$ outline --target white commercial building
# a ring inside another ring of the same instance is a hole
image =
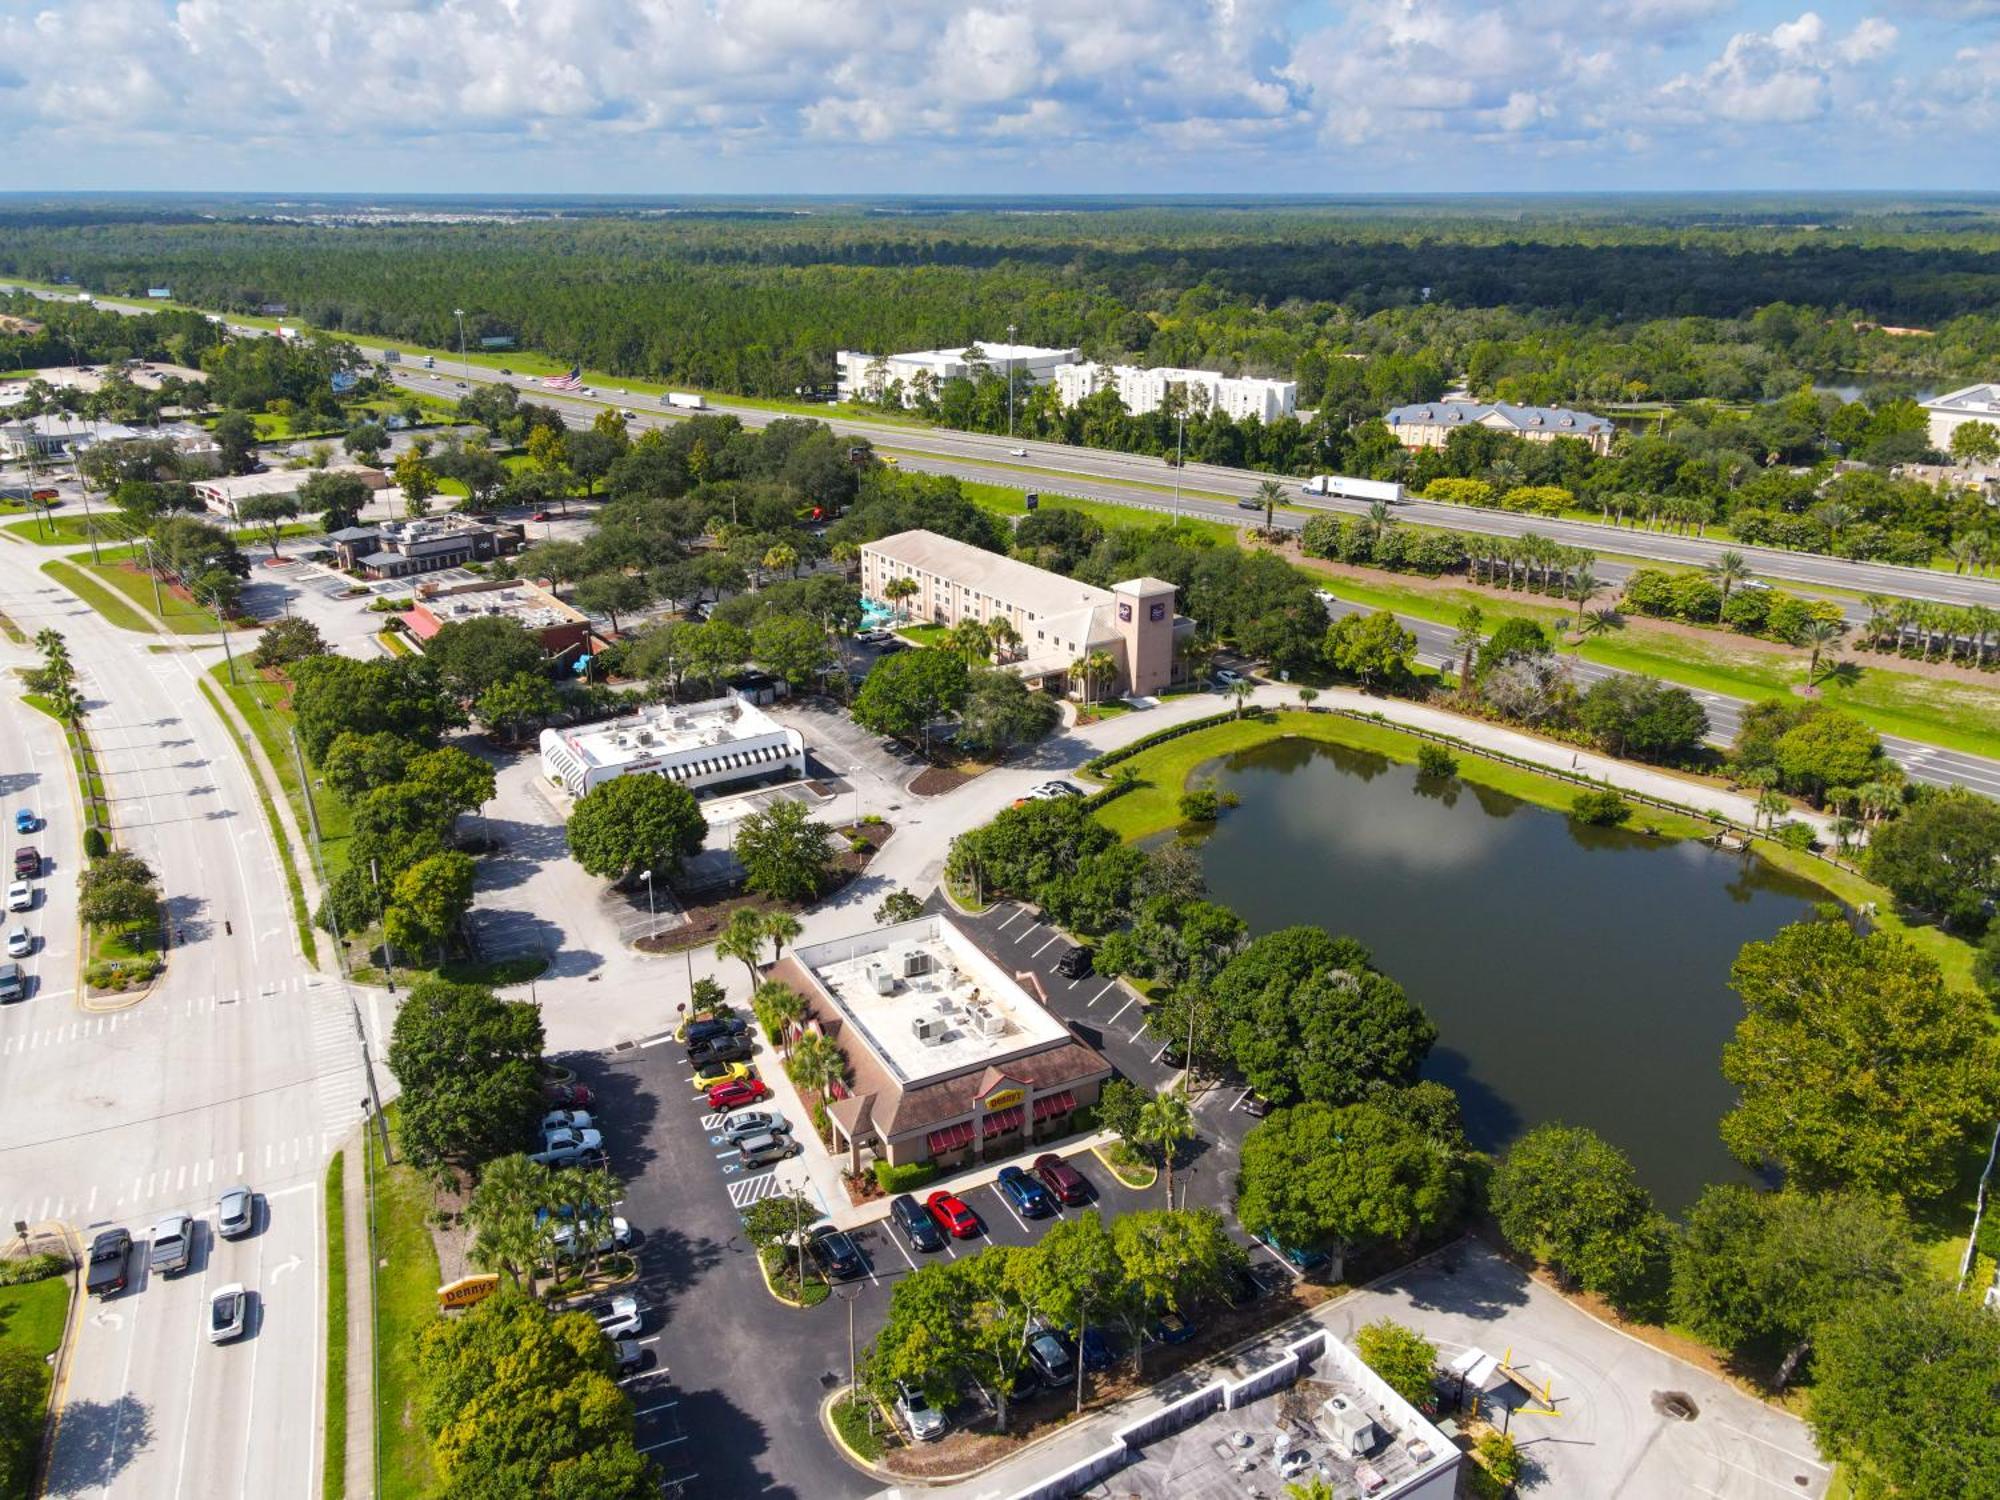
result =
[[[61,415],[44,414],[0,425],[0,456],[14,460],[34,458],[55,458],[85,449],[95,444],[121,441],[149,436],[147,431],[118,423],[90,421]]]
[[[564,730],[545,729],[540,736],[541,767],[546,777],[579,798],[596,786],[627,773],[646,772],[662,775],[697,792],[738,782],[806,773],[806,747],[800,732],[777,723],[755,706],[733,695],[689,705],[657,705],[632,716]]]
[[[1937,396],[1921,404],[1928,417],[1930,445],[1942,451],[1949,451],[1952,436],[1958,427],[1968,422],[1984,422],[2000,430],[2000,384],[1984,383]]]
[[[1010,370],[1026,385],[1048,382],[1057,368],[1080,358],[1079,350],[975,341],[959,348],[919,351],[884,356],[849,350],[837,351],[838,393],[842,399],[879,402],[891,388],[900,385],[902,404],[912,406],[925,396],[935,397],[944,382],[955,378],[976,379],[989,371],[1004,378]]]
[[[1079,362],[1058,367],[1053,379],[1064,404],[1069,407],[1106,388],[1115,387],[1127,411],[1137,416],[1162,409],[1175,387],[1182,390],[1189,414],[1214,411],[1239,421],[1253,416],[1266,424],[1296,411],[1296,384],[1291,381],[1245,376],[1226,376],[1214,371],[1169,367],[1147,367]]]

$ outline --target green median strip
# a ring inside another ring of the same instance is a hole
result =
[[[256,789],[261,807],[280,859],[297,935],[308,963],[316,966],[318,962],[316,931],[312,923],[291,842],[279,817],[264,776],[245,746],[244,765]],[[235,728],[216,693],[217,689],[208,682],[200,682],[200,687],[223,724],[235,736]],[[253,725],[256,719],[246,716]]]
[[[149,622],[113,590],[106,587],[80,569],[65,561],[50,561],[41,565],[42,572],[69,590],[118,628],[143,633],[157,633]]]
[[[417,1416],[422,1384],[417,1363],[416,1337],[438,1316],[436,1290],[442,1280],[438,1256],[428,1225],[435,1201],[420,1174],[406,1164],[389,1164],[384,1158],[378,1129],[367,1131],[368,1144],[371,1253],[375,1269],[372,1288],[376,1369],[375,1416],[379,1457],[379,1492],[383,1500],[419,1500],[430,1492],[433,1480],[430,1444]],[[393,1127],[396,1105],[387,1107]]]

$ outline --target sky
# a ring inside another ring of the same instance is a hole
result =
[[[1759,0],[790,0],[0,0],[0,190],[694,193],[1291,193],[1864,188],[1966,190],[2000,188],[2000,0],[1827,0],[1813,7]]]

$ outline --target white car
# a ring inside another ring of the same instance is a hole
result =
[[[597,1254],[607,1254],[629,1247],[633,1238],[630,1223],[620,1216],[612,1216],[605,1236],[597,1245]],[[575,1253],[575,1227],[565,1222],[555,1230],[551,1242],[556,1255],[570,1259]]]
[[[17,925],[7,933],[6,950],[10,957],[24,957],[32,954],[34,943],[33,936],[24,925]]]
[[[546,1113],[541,1122],[541,1129],[545,1135],[563,1129],[587,1130],[593,1127],[592,1117],[587,1112],[579,1110],[556,1109]]]
[[[920,1389],[910,1383],[898,1381],[897,1386],[898,1393],[895,1408],[913,1438],[921,1442],[934,1440],[943,1436],[947,1423],[944,1414],[931,1405]]]
[[[614,1340],[635,1337],[643,1331],[645,1312],[637,1297],[632,1295],[617,1295],[591,1306],[589,1312],[605,1336]]]
[[[246,1329],[249,1299],[247,1289],[241,1283],[231,1283],[218,1288],[210,1300],[207,1333],[209,1340],[214,1343],[226,1342],[242,1336]]]
[[[603,1145],[601,1132],[588,1128],[559,1128],[546,1131],[544,1137],[544,1152],[568,1151],[583,1152],[601,1150]]]
[[[1028,456],[1028,450],[1022,447],[1009,448],[1010,455],[1016,457],[1024,458]]]
[[[34,891],[30,882],[22,880],[13,882],[8,888],[7,906],[10,911],[24,911],[32,909],[34,902]]]

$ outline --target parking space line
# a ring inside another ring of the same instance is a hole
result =
[[[1025,906],[1019,906],[1013,914],[1005,921],[998,924],[995,929],[996,932],[1005,931],[1007,927],[1027,913],[1029,909]]]
[[[1229,1112],[1234,1112],[1251,1096],[1252,1090],[1246,1087],[1229,1107]]]
[[[1039,957],[1041,953],[1061,939],[1061,932],[1053,932],[1051,936],[1035,950],[1031,957]]]
[[[1257,1248],[1261,1249],[1295,1280],[1302,1280],[1304,1273],[1294,1266],[1282,1256],[1261,1240],[1253,1239],[1252,1244]]]
[[[676,1408],[680,1402],[676,1400],[658,1404],[654,1406],[639,1410],[634,1413],[635,1417],[642,1417],[654,1414],[658,1412]]]
[[[1816,1467],[1830,1472],[1830,1466],[1816,1458],[1797,1453],[1769,1439],[1718,1418],[1717,1424],[1784,1455],[1789,1459]]]
[[[884,1228],[885,1236],[895,1247],[909,1265],[913,1273],[918,1269],[918,1265],[903,1244],[900,1237]]]
[[[1160,1047],[1153,1055],[1150,1061],[1155,1063],[1159,1062],[1161,1058],[1171,1045],[1171,1040],[1162,1043]],[[1136,1042],[1140,1033],[1136,1031],[1131,1039]]]
[[[686,1441],[686,1435],[682,1434],[648,1445],[642,1446],[637,1449],[640,1453],[648,1453]]]
[[[1126,1003],[1108,1018],[1105,1023],[1107,1027],[1115,1025],[1118,1020],[1136,1001],[1137,996],[1127,997]]]
[[[1008,1196],[995,1188],[993,1195],[1001,1201],[1003,1205],[1025,1233],[1031,1233],[1027,1222],[1015,1208]]]

